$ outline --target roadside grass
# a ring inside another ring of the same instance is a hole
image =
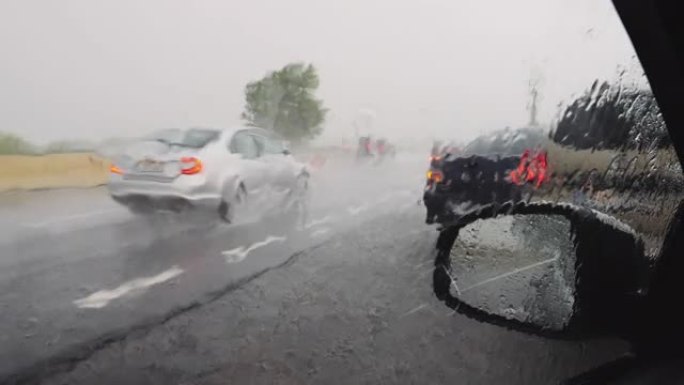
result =
[[[656,253],[661,244],[671,218],[677,206],[683,197],[684,176],[679,167],[679,161],[673,148],[660,149],[652,153],[629,150],[620,152],[615,150],[578,150],[562,146],[550,141],[544,147],[548,151],[549,167],[549,176],[552,172],[556,176],[542,190],[537,192],[535,199],[565,202],[573,202],[573,195],[588,179],[590,173],[595,170],[592,179],[592,187],[586,196],[591,207],[617,218],[630,226],[643,237],[648,253]],[[613,162],[619,155],[623,158],[623,163],[617,174],[640,176],[651,174],[657,176],[653,179],[660,182],[647,188],[636,187],[625,189],[615,188],[611,181],[603,178]],[[672,188],[671,184],[676,184],[678,188]],[[555,184],[556,189],[550,188]]]
[[[544,148],[547,149],[551,172],[563,175],[570,175],[576,172],[588,172],[595,169],[602,174],[609,168],[612,161],[619,156],[623,157],[627,162],[632,162],[628,169],[638,172],[636,173],[649,171],[650,167],[655,167],[659,172],[668,173],[672,165],[678,165],[679,161],[673,148],[660,149],[655,152],[641,152],[634,150],[621,151],[611,150],[577,150],[572,148],[561,146],[554,142],[548,141]]]
[[[0,191],[23,189],[40,189],[78,187],[94,187],[106,183],[109,171],[109,162],[93,154],[78,153],[76,154],[57,154],[32,156],[28,155],[0,155],[0,162],[3,166],[0,170]]]

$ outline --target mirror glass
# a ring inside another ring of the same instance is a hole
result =
[[[452,279],[451,294],[465,303],[488,313],[536,325],[544,329],[561,330],[567,326],[573,314],[576,261],[570,221],[562,215],[540,215],[510,215],[478,220],[461,228],[450,253],[450,262]]]

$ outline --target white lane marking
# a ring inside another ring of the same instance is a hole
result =
[[[472,285],[462,290],[462,293],[472,289],[500,279],[540,266],[544,264],[547,264],[558,260],[558,257],[555,257],[542,261],[520,268],[511,271],[492,278],[487,279],[478,283]]]
[[[442,266],[443,269],[450,279],[452,284],[456,290],[457,294],[458,295],[460,296],[462,292],[456,283],[456,281],[450,273],[446,268],[447,267]]]
[[[329,215],[319,219],[315,219],[311,221],[304,226],[307,230],[308,229],[318,225],[325,224],[330,222],[332,218]]]
[[[349,207],[347,208],[347,212],[352,215],[356,215],[363,211],[367,210],[369,207],[369,205],[365,204],[362,205]]]
[[[414,189],[404,189],[396,191],[393,195],[393,196],[397,197],[406,198],[407,197],[422,196],[424,192],[424,187],[423,189],[422,184],[417,191]]]
[[[117,209],[108,209],[106,210],[101,210],[72,215],[53,218],[44,221],[28,223],[22,225],[26,227],[37,228],[47,227],[54,224],[68,222],[103,215],[107,215],[121,210]]]
[[[399,318],[403,318],[419,311],[427,306],[427,304],[425,303],[417,307],[400,316]]]
[[[328,228],[323,228],[315,230],[311,233],[311,237],[317,237],[322,236],[330,232],[330,229]]]
[[[274,242],[282,242],[286,240],[286,237],[276,236],[268,236],[264,241],[258,242],[253,244],[247,248],[243,246],[234,249],[223,251],[222,254],[225,258],[227,263],[236,263],[241,261],[245,259],[248,254],[252,251],[256,249],[267,245]]]
[[[135,279],[125,283],[115,289],[109,290],[102,290],[94,293],[85,298],[74,301],[75,305],[80,308],[91,308],[95,309],[107,306],[109,302],[132,292],[141,292],[154,285],[162,283],[178,276],[185,271],[177,266],[173,266],[172,268],[154,276]]]
[[[392,193],[390,194],[385,194],[382,196],[376,201],[376,205],[381,205],[381,204],[389,202],[393,198],[399,195],[396,193]]]

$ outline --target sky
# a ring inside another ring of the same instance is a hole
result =
[[[199,126],[225,127],[240,124],[245,84],[291,62],[313,63],[319,69],[320,87],[317,94],[330,110],[322,140],[335,140],[353,135],[352,123],[359,120],[373,133],[398,139],[436,137],[467,141],[482,133],[509,126],[518,127],[528,122],[528,81],[536,78],[540,83],[539,119],[548,125],[557,114],[559,105],[590,86],[594,79],[614,79],[621,65],[636,77],[642,75],[632,47],[610,0],[191,0],[1,0],[0,13],[0,131],[16,133],[39,144],[62,139],[99,140],[103,138],[141,135],[159,128]]]

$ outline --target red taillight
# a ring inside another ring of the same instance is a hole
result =
[[[197,174],[201,171],[203,167],[201,162],[198,158],[192,157],[182,157],[181,160],[181,173],[187,175]]]
[[[444,180],[444,176],[442,172],[438,170],[430,170],[426,173],[428,181],[436,183],[440,183]]]
[[[123,174],[123,170],[116,166],[117,165],[112,164],[111,166],[110,164],[110,172],[116,174],[122,175]]]

